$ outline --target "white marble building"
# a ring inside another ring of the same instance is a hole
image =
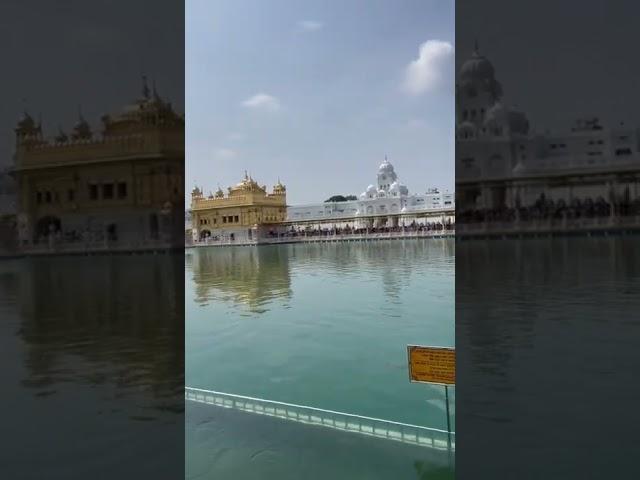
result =
[[[300,205],[287,207],[287,222],[345,223],[354,226],[395,226],[402,224],[402,220],[415,221],[419,223],[425,223],[429,217],[431,222],[436,215],[452,216],[455,205],[454,193],[442,193],[436,189],[431,189],[423,194],[411,194],[406,186],[401,182],[392,164],[385,158],[384,162],[378,168],[376,184],[370,184],[357,200]]]
[[[568,202],[600,199],[607,202],[631,201],[640,198],[640,128],[621,125],[605,127],[595,118],[578,120],[567,133],[534,132],[525,113],[503,104],[502,86],[496,78],[493,64],[479,52],[477,46],[472,55],[459,69],[456,89],[456,185],[458,208],[462,210],[511,208],[531,205],[543,196],[548,200]]]

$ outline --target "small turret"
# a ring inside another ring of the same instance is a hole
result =
[[[201,189],[199,187],[195,186],[192,191],[191,194],[192,198],[201,198],[203,194],[202,193]]]
[[[14,130],[16,134],[16,143],[19,145],[30,143],[35,143],[41,140],[42,134],[41,121],[38,125],[31,116],[25,109],[22,116],[19,120],[15,129]]]
[[[273,194],[276,195],[282,195],[286,194],[286,186],[282,184],[279,178],[278,177],[278,182],[273,188]]]
[[[89,140],[92,138],[93,134],[90,126],[83,116],[81,111],[79,107],[78,114],[78,120],[73,129],[71,135],[72,140],[76,141],[81,140]]]

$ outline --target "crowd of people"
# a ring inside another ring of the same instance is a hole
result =
[[[90,230],[86,229],[82,231],[72,230],[63,232],[59,229],[48,232],[39,232],[35,239],[35,244],[49,244],[54,243],[59,244],[63,243],[68,244],[108,242],[114,242],[118,240],[118,236],[114,227],[110,226],[105,231],[99,230]]]
[[[459,211],[456,215],[458,221],[464,224],[493,222],[538,221],[570,220],[603,218],[612,216],[623,217],[640,215],[640,199],[620,201],[613,203],[606,200],[602,197],[581,199],[575,198],[568,202],[562,199],[555,201],[542,195],[531,206],[522,206],[510,208],[506,207],[490,209],[476,209]]]
[[[306,228],[292,228],[284,232],[269,231],[267,236],[271,238],[294,238],[303,236],[308,237],[331,236],[338,235],[342,236],[349,235],[365,235],[414,233],[445,231],[451,231],[455,229],[455,223],[449,221],[444,223],[438,222],[418,223],[414,221],[410,224],[394,226],[364,227],[352,227],[348,225],[344,227]]]

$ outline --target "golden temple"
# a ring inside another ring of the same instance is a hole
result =
[[[44,249],[145,248],[151,245],[179,246],[183,243],[182,228],[184,205],[184,116],[176,113],[170,103],[161,98],[155,88],[151,90],[143,77],[142,95],[118,114],[102,116],[102,130],[96,134],[80,111],[77,122],[69,134],[61,130],[54,138],[44,139],[41,122],[36,122],[26,111],[15,128],[16,142],[14,162],[14,175],[18,184],[17,217],[19,243],[24,251]]]
[[[265,185],[261,186],[245,172],[244,179],[233,187],[229,187],[226,196],[220,187],[216,193],[205,196],[199,187],[195,187],[191,192],[192,234],[195,241],[203,240],[212,237],[216,239],[241,240],[256,240],[264,228],[270,225],[278,224],[286,220],[286,187],[279,181],[273,188],[270,194]]]

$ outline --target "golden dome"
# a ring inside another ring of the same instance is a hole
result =
[[[146,83],[146,77],[143,76],[143,80],[142,97],[137,99],[129,105],[125,106],[121,112],[112,116],[108,115],[103,116],[102,120],[104,125],[106,134],[118,132],[131,131],[144,127],[170,127],[179,126],[184,124],[184,115],[178,115],[173,109],[171,104],[161,98],[156,90],[155,83],[151,94]]]
[[[266,193],[266,188],[261,186],[245,172],[245,176],[244,179],[233,187],[230,188],[230,193],[255,192],[259,192]]]

